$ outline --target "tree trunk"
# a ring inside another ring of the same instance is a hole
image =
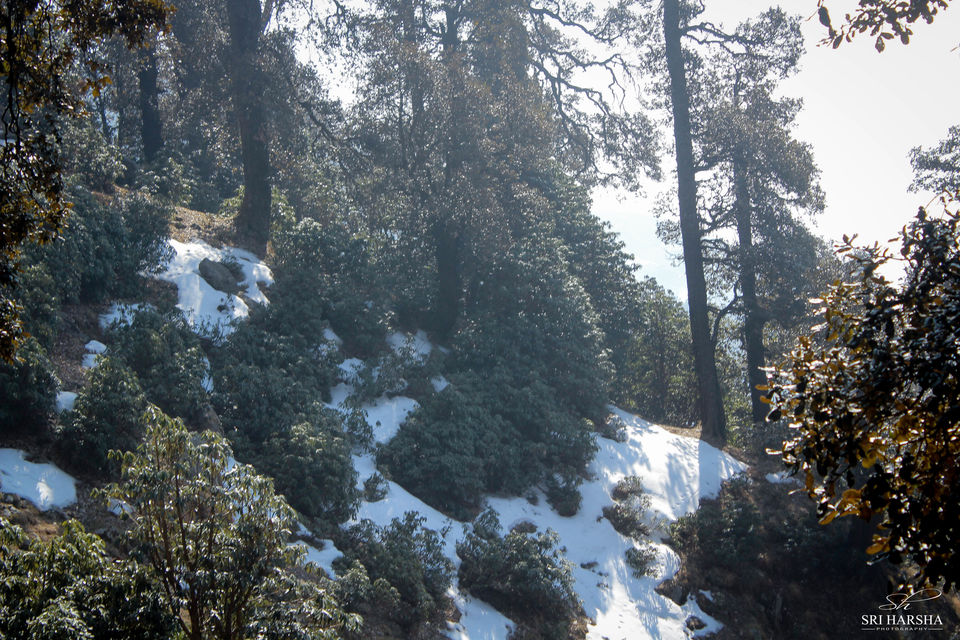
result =
[[[141,119],[141,137],[144,159],[149,162],[155,160],[163,145],[162,126],[159,110],[158,72],[156,55],[154,45],[143,50],[138,76]]]
[[[435,309],[434,328],[442,339],[450,338],[460,313],[460,305],[462,294],[462,278],[460,266],[460,241],[449,228],[449,223],[439,222],[434,225],[433,229],[436,263],[437,261],[437,298]]]
[[[457,115],[464,112],[462,75],[454,57],[459,44],[457,23],[459,16],[454,8],[448,6],[445,10],[445,29],[442,40],[443,54],[450,80],[451,92],[450,96],[452,117],[445,157],[444,180],[443,185],[444,205],[437,213],[442,217],[433,224],[434,245],[437,264],[437,299],[434,311],[435,329],[443,340],[450,337],[460,314],[461,300],[463,292],[461,239],[456,229],[455,212],[446,204],[452,199],[447,196],[454,187],[455,178],[463,164],[463,131],[457,126],[460,121]]]
[[[699,220],[691,133],[689,96],[682,53],[679,0],[664,0],[663,22],[673,115],[677,162],[680,226],[687,286],[689,312],[698,390],[698,409],[702,426],[702,438],[711,444],[722,445],[726,438],[726,424],[721,391],[715,361],[715,347],[711,339]]]
[[[237,230],[255,252],[264,255],[269,237],[271,201],[270,168],[268,141],[262,97],[264,88],[263,74],[258,61],[259,38],[264,24],[259,0],[230,0],[226,2],[232,55],[233,93],[241,146],[244,192],[236,222]]]
[[[739,244],[740,280],[744,313],[743,343],[746,354],[748,381],[750,388],[752,419],[755,424],[764,422],[766,409],[761,399],[763,394],[756,387],[767,383],[766,377],[761,368],[765,366],[765,352],[763,342],[763,332],[764,318],[757,299],[756,288],[756,265],[752,240],[752,215],[749,191],[745,173],[745,163],[738,157],[734,160],[735,206],[735,213]]]

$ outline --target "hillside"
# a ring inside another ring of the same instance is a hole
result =
[[[721,482],[747,469],[741,462],[696,439],[675,435],[612,406],[612,416],[623,422],[617,440],[600,438],[598,451],[587,472],[590,479],[581,486],[583,506],[574,517],[563,517],[550,507],[541,489],[520,498],[489,497],[487,502],[507,531],[521,525],[530,532],[556,531],[558,543],[573,566],[574,585],[588,619],[587,638],[635,638],[639,628],[650,638],[683,638],[692,635],[685,622],[693,615],[707,623],[701,634],[721,626],[699,609],[692,598],[683,608],[655,592],[656,585],[674,575],[680,566],[677,556],[660,541],[669,522],[696,509],[700,499],[717,496]],[[201,241],[187,242],[169,241],[172,256],[156,277],[177,285],[177,307],[195,332],[224,337],[248,315],[248,303],[267,305],[271,269],[251,255],[231,248],[214,248]],[[25,498],[42,510],[56,509],[70,515],[76,502],[75,480],[52,465],[27,464],[15,450],[5,450],[0,463],[0,490]],[[382,527],[408,512],[415,512],[429,528],[443,533],[444,554],[456,565],[460,563],[455,548],[470,526],[441,514],[393,482],[388,482],[385,495],[376,501],[362,501],[354,521],[368,519]],[[449,593],[458,610],[449,624],[450,638],[506,638],[515,624],[486,603],[457,589],[455,581]],[[611,494],[619,481],[631,476],[639,478],[649,504],[642,517],[651,534],[635,540],[616,531],[600,510],[613,504]],[[390,394],[359,405],[378,445],[386,443],[396,434],[407,415],[419,405],[412,398]],[[346,407],[354,390],[351,382],[363,373],[363,361],[347,359],[339,350],[342,340],[328,328],[319,341],[339,358],[342,377],[332,391],[332,408]],[[199,273],[201,260],[221,262],[231,256],[242,265],[241,298],[213,288]],[[395,353],[423,361],[435,348],[422,331],[412,335],[393,333],[387,339]],[[113,304],[100,318],[100,328],[131,322],[140,303]],[[307,560],[315,562],[331,575],[336,575],[332,562],[339,555],[332,540],[325,540],[322,550],[308,544]],[[357,453],[352,457],[360,491],[365,480],[378,471],[371,453]],[[649,548],[646,575],[635,577],[625,558],[627,549]],[[110,345],[90,339],[83,366],[95,368],[99,355],[110,352]],[[76,391],[60,391],[58,398],[60,410],[68,409]],[[440,376],[434,378],[435,393],[442,393],[450,384]],[[313,534],[303,529],[300,533],[313,540]]]
[[[704,1],[394,0],[311,2],[304,0],[18,0],[0,4],[0,90],[5,89],[0,189],[0,638],[12,640],[659,640],[684,638],[818,640],[885,634],[895,638],[960,638],[960,498],[960,222],[956,128],[940,146],[912,151],[916,186],[941,190],[886,248],[823,239],[814,225],[828,201],[811,145],[801,139],[803,101],[782,91],[803,61],[806,24],[825,28],[835,48],[870,30],[880,52],[919,18],[932,21],[945,0],[912,3],[906,15],[877,0],[842,23],[819,1],[814,21],[773,6],[734,26],[711,22]],[[677,296],[641,268],[657,256],[633,254],[600,215],[614,193],[643,201],[635,223],[683,263],[686,289]]]

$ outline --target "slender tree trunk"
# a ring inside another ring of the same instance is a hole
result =
[[[680,224],[696,375],[699,395],[698,406],[704,440],[716,445],[724,444],[726,437],[726,423],[715,359],[715,347],[711,339],[699,220],[691,133],[689,96],[682,53],[679,0],[664,0],[663,21],[673,114],[677,162]]]
[[[460,314],[460,306],[462,294],[462,276],[460,266],[460,243],[458,237],[448,228],[450,223],[438,222],[433,229],[436,262],[437,261],[438,294],[435,311],[435,329],[441,337],[445,338],[451,335]]]
[[[162,126],[159,109],[158,69],[155,48],[152,46],[145,49],[141,57],[141,64],[138,76],[141,119],[141,138],[145,160],[149,162],[154,161],[163,145]]]
[[[757,299],[756,286],[756,262],[753,249],[752,232],[752,215],[749,191],[745,173],[745,163],[738,157],[734,161],[735,205],[735,213],[739,244],[740,280],[743,301],[744,315],[743,342],[746,354],[748,381],[750,388],[752,419],[754,423],[762,423],[767,412],[761,400],[762,392],[758,390],[757,386],[766,384],[766,376],[760,369],[765,366],[765,352],[763,342],[763,332],[764,318]]]
[[[460,314],[461,300],[463,292],[461,239],[453,217],[455,212],[444,204],[439,213],[444,217],[434,223],[433,228],[435,255],[437,262],[437,300],[434,311],[435,329],[443,339],[451,335]],[[463,132],[457,125],[460,121],[457,115],[463,112],[463,96],[462,75],[454,58],[459,43],[457,24],[459,16],[454,8],[448,6],[445,10],[446,27],[442,40],[444,56],[451,82],[451,126],[446,154],[444,182],[442,192],[446,201],[452,200],[447,196],[454,187],[455,178],[463,163]]]
[[[263,75],[258,58],[259,39],[263,29],[263,19],[259,0],[228,0],[227,7],[232,56],[233,92],[240,136],[244,186],[244,192],[236,222],[237,230],[258,254],[264,254],[269,237],[271,200],[270,167],[268,140],[262,96],[264,88]]]

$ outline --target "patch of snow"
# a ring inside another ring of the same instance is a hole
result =
[[[109,502],[108,509],[109,512],[119,517],[125,515],[132,515],[134,512],[134,508],[128,503],[124,501],[111,498]]]
[[[351,396],[354,390],[354,386],[344,383],[340,383],[330,390],[331,394],[331,402],[326,404],[328,408],[340,411],[346,409],[345,401]]]
[[[703,612],[695,598],[689,598],[685,604],[681,607],[687,616],[687,618],[694,616],[706,625],[702,628],[691,632],[691,637],[703,637],[717,632],[723,628],[722,624],[714,618]]]
[[[343,341],[331,328],[328,327],[323,330],[323,336],[326,341],[331,342],[337,345],[341,345]]]
[[[332,540],[322,540],[323,544],[323,549],[321,550],[303,541],[296,542],[291,544],[303,546],[306,550],[304,561],[306,563],[312,563],[326,572],[328,576],[334,576],[335,572],[332,566],[332,561],[344,555],[334,544]]]
[[[419,330],[412,336],[398,332],[391,333],[387,338],[388,343],[394,351],[399,355],[409,352],[417,362],[424,362],[432,351],[433,346],[426,334],[423,330]]]
[[[156,278],[175,284],[178,289],[178,307],[194,331],[206,335],[228,335],[234,331],[233,323],[249,316],[249,307],[241,297],[216,290],[199,275],[199,263],[205,259],[220,262],[233,258],[240,266],[243,273],[242,287],[248,299],[255,303],[265,305],[270,303],[258,283],[272,284],[273,278],[270,269],[252,253],[239,249],[227,247],[217,249],[202,241],[183,243],[173,239],[168,239],[173,254],[164,271],[158,274]]]
[[[795,484],[800,485],[801,483],[795,476],[791,476],[787,470],[774,473],[766,474],[765,479],[769,482],[775,484]]]
[[[448,621],[448,637],[452,640],[485,640],[497,638],[507,638],[515,627],[514,623],[488,604],[467,594],[452,589],[448,592],[461,614],[459,622],[455,623]]]
[[[84,354],[81,363],[81,367],[87,369],[91,369],[95,368],[98,364],[99,355],[97,354],[87,353],[89,354]]]
[[[214,390],[213,380],[211,374],[211,364],[209,360],[206,356],[203,356],[204,368],[205,366],[203,377],[201,381],[201,387],[208,393],[212,393]]]
[[[699,593],[705,597],[708,601],[712,602],[714,601],[714,597],[713,596],[712,591],[706,590],[700,590]]]
[[[680,558],[662,542],[649,541],[655,555],[648,576],[636,578],[626,562],[626,551],[636,545],[635,541],[616,532],[607,520],[600,517],[603,507],[612,503],[611,492],[618,481],[627,476],[638,476],[651,504],[646,518],[653,528],[696,510],[702,498],[717,496],[722,482],[746,470],[746,465],[698,439],[676,435],[615,407],[610,407],[625,422],[625,443],[598,437],[598,451],[589,469],[592,480],[582,485],[583,507],[574,517],[561,517],[550,507],[541,491],[536,506],[524,498],[489,497],[487,503],[496,511],[505,530],[523,520],[534,524],[540,531],[555,530],[571,564],[576,589],[588,617],[595,621],[588,629],[588,638],[680,640],[692,637],[685,621],[693,614],[705,622],[708,630],[716,630],[720,625],[693,605],[682,607],[654,591],[658,584],[676,574],[680,567]],[[449,519],[390,480],[386,497],[374,503],[362,502],[356,516],[383,526],[413,510],[426,519],[423,526],[442,533],[445,554],[457,567],[456,541],[464,537],[469,525]],[[460,592],[455,580],[450,592],[463,616],[458,624],[448,623],[448,636],[457,640],[469,638],[506,639],[513,623],[489,606]],[[417,404],[409,398],[384,398],[363,407],[378,443],[386,443]],[[353,456],[359,482],[376,471],[374,456],[368,454]],[[352,392],[348,385],[339,385],[332,391],[341,402]]]
[[[51,463],[38,464],[26,461],[24,452],[16,449],[0,449],[0,487],[5,492],[15,494],[28,500],[41,510],[66,507],[76,502],[76,480]]]
[[[78,395],[76,392],[66,391],[61,391],[57,393],[56,402],[56,409],[59,414],[66,411],[72,410]]]
[[[440,392],[447,387],[450,383],[444,376],[440,375],[430,379],[431,384],[436,392]]]
[[[97,354],[102,354],[106,352],[107,346],[101,342],[96,340],[92,340],[85,344],[85,349],[88,353]]]
[[[380,443],[386,443],[393,438],[408,415],[420,406],[415,400],[402,396],[397,396],[390,398],[382,396],[373,402],[363,405],[362,409],[366,415],[366,419],[372,428],[375,442]]]
[[[340,373],[340,380],[350,384],[356,383],[359,377],[359,374],[365,366],[364,362],[357,358],[350,358],[345,360],[338,366]]]
[[[123,325],[131,323],[134,316],[139,312],[143,310],[151,310],[155,308],[147,303],[138,303],[134,304],[120,303],[114,303],[107,312],[99,316],[99,324],[102,330],[106,330],[115,323]]]

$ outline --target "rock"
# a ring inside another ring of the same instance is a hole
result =
[[[690,616],[686,621],[686,627],[692,631],[696,631],[705,628],[706,624],[700,619],[696,616]]]
[[[228,267],[220,263],[204,258],[199,264],[198,269],[199,275],[209,284],[214,288],[220,291],[231,294],[235,294],[239,292],[241,288],[235,276]]]
[[[201,414],[198,420],[198,426],[202,429],[209,430],[222,435],[222,425],[218,415],[212,406],[208,403],[203,406]]]

